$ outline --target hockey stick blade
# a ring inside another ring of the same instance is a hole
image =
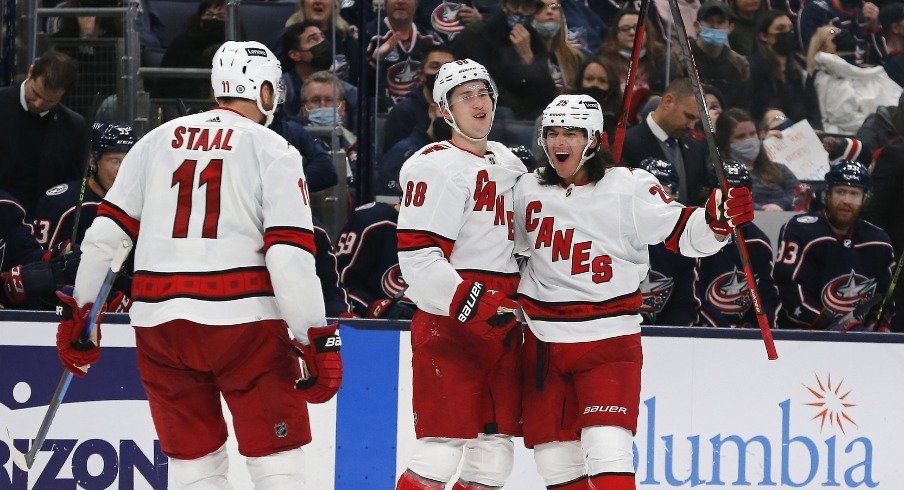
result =
[[[63,373],[36,435],[27,454],[23,455],[21,462],[15,454],[17,450],[9,443],[10,451],[16,465],[25,471],[30,470],[38,452],[46,439],[50,427],[74,376],[70,371],[64,369]],[[112,288],[113,283],[129,254],[132,248],[132,241],[128,239],[123,239],[114,251],[112,261],[86,320],[86,327],[82,335],[83,339],[90,338],[96,326],[98,316]]]
[[[8,428],[5,428],[4,439],[10,451],[10,456],[15,465],[24,471],[29,471],[31,466],[27,460],[26,455],[19,451],[14,445]]]

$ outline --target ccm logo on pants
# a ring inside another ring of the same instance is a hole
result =
[[[627,415],[627,410],[625,407],[617,406],[605,406],[595,405],[585,407],[583,414],[602,412],[621,413]]]

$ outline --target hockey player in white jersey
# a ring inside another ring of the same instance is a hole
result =
[[[642,358],[640,332],[642,295],[639,287],[648,270],[648,245],[663,242],[671,250],[693,258],[718,252],[732,228],[753,219],[753,206],[747,188],[731,188],[727,200],[718,189],[711,194],[704,210],[684,206],[670,197],[648,171],[613,166],[611,154],[600,145],[603,117],[597,101],[584,95],[561,95],[543,111],[540,141],[548,160],[537,172],[521,177],[515,189],[516,250],[526,250],[530,256],[518,289],[518,301],[522,305],[530,329],[525,333],[523,385],[524,443],[533,448],[538,470],[550,488],[624,490],[635,488],[632,442],[638,417]]]
[[[521,398],[518,384],[521,332],[512,313],[519,274],[513,254],[513,185],[527,169],[503,144],[486,140],[493,122],[497,96],[496,88],[485,67],[471,60],[460,60],[442,65],[432,94],[441,114],[454,130],[451,140],[427,145],[403,164],[399,179],[404,191],[397,229],[399,263],[408,287],[406,295],[418,306],[412,321],[413,395],[417,441],[413,457],[397,485],[398,490],[442,489],[463,462],[461,474],[453,489],[501,488],[511,471],[514,451],[512,437],[521,433]]]
[[[163,452],[169,457],[170,480],[180,489],[229,489],[226,448],[227,429],[220,403],[221,394],[229,406],[240,453],[247,457],[247,467],[255,489],[305,488],[303,446],[312,440],[306,402],[323,403],[335,395],[341,382],[342,369],[335,324],[326,328],[322,293],[315,271],[312,221],[300,153],[264,126],[273,119],[281,72],[279,62],[264,45],[256,42],[225,42],[213,58],[212,86],[220,107],[174,120],[145,135],[130,151],[84,239],[73,298],[60,296],[67,307],[56,339],[63,366],[83,377],[87,366],[99,361],[98,345],[77,343],[86,317],[111,260],[113,248],[126,236],[136,241],[131,322],[136,331],[137,364]],[[311,376],[304,376],[296,356],[301,355]],[[289,338],[287,324],[297,340]]]

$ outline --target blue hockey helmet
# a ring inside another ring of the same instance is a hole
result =
[[[844,185],[858,187],[865,191],[869,188],[870,182],[869,172],[865,165],[859,162],[850,160],[840,160],[831,167],[829,171],[825,174],[825,181],[828,188],[838,185]]]
[[[91,142],[93,155],[97,158],[105,152],[128,152],[137,141],[138,139],[132,127],[124,122],[118,121],[113,121],[109,122],[97,122],[93,124],[92,129]]]
[[[677,192],[678,186],[678,174],[673,164],[666,160],[654,158],[646,158],[639,163],[638,168],[642,169],[650,173],[658,179],[661,185],[668,186]]]

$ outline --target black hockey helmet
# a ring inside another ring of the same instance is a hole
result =
[[[650,173],[658,179],[661,185],[668,186],[677,192],[678,186],[678,174],[673,164],[666,160],[654,158],[646,158],[639,163],[638,168],[642,169]]]
[[[92,129],[91,142],[93,155],[97,158],[104,153],[113,151],[120,152],[128,152],[137,141],[138,139],[132,127],[124,122],[118,121],[113,121],[109,122],[97,122],[93,124]]]
[[[724,174],[730,187],[747,187],[748,189],[752,187],[752,181],[750,172],[746,165],[734,159],[730,159],[722,161]],[[715,188],[720,186],[714,167],[710,167],[708,174],[707,182],[710,188]]]
[[[859,162],[850,160],[840,160],[831,167],[829,171],[825,174],[825,181],[828,188],[838,185],[844,185],[858,187],[865,191],[869,189],[870,181],[869,172],[865,165]]]

